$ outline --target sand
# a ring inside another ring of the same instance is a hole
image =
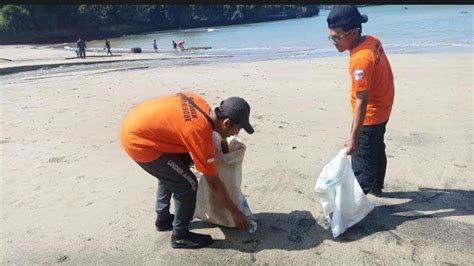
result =
[[[230,56],[220,54],[210,55],[202,55],[190,54],[186,52],[169,52],[163,53],[145,52],[137,54],[133,54],[129,52],[113,52],[113,56],[107,55],[105,50],[99,50],[87,51],[86,55],[86,59],[79,58],[74,51],[64,49],[60,47],[52,48],[48,46],[14,45],[7,45],[5,46],[0,46],[0,76],[10,74],[41,69],[72,66],[75,65],[83,65],[98,64],[102,65],[107,63],[120,62],[159,60],[165,60],[174,59],[178,62],[183,63],[190,59],[215,58],[225,58]]]
[[[168,67],[109,72],[91,71],[79,76],[61,76],[0,85],[1,101],[1,264],[151,264],[155,265],[228,264],[312,265],[317,264],[473,264],[474,229],[473,134],[473,54],[411,54],[407,55],[389,55],[395,77],[396,92],[394,108],[385,134],[388,159],[385,198],[368,198],[379,206],[363,220],[337,239],[333,239],[314,190],[315,179],[322,168],[341,148],[350,128],[348,57]],[[256,131],[253,135],[239,134],[247,146],[242,189],[259,221],[258,231],[252,235],[244,231],[217,227],[198,221],[191,223],[194,231],[211,234],[216,242],[208,248],[197,250],[175,250],[170,247],[170,232],[157,232],[154,227],[156,181],[127,157],[120,146],[119,131],[121,120],[129,109],[145,99],[180,90],[192,90],[202,94],[213,106],[228,96],[243,96],[252,106],[251,120]]]

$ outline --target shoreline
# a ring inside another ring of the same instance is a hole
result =
[[[63,59],[66,60],[80,60],[73,62],[60,62],[62,63],[53,62],[30,64],[28,62],[24,62],[25,64],[16,65],[10,66],[0,66],[0,76],[14,74],[22,72],[32,71],[44,68],[52,68],[72,66],[83,65],[105,64],[109,63],[130,62],[140,62],[158,60],[175,60],[198,59],[221,58],[232,56],[181,56],[171,57],[149,58],[131,58],[123,59],[119,58],[115,59],[108,59],[115,56],[97,56],[92,55],[87,57],[98,57],[102,59],[90,60],[86,61],[79,58],[69,57]]]
[[[283,57],[265,58],[256,56],[256,58],[249,58],[244,56],[224,55],[211,55],[189,54],[178,52],[164,52],[160,53],[146,52],[135,54],[127,52],[116,52],[113,56],[109,56],[101,51],[88,52],[85,60],[75,57],[72,51],[59,48],[52,48],[51,46],[17,45],[4,45],[0,47],[0,76],[10,75],[22,72],[38,70],[44,68],[54,68],[70,66],[87,65],[93,65],[98,64],[97,68],[104,64],[113,63],[141,62],[159,60],[175,60],[177,65],[181,65],[182,60],[197,59],[211,59],[233,58],[227,63],[242,63],[271,61],[288,60],[309,60],[321,58],[330,58],[347,57],[348,53],[344,53],[325,56],[317,56],[317,55],[297,57]],[[418,52],[396,53],[387,53],[387,55],[411,55],[464,54],[469,55],[470,51],[466,49],[453,51],[447,50],[443,50],[436,52],[423,50]],[[196,64],[218,64],[227,62],[211,61],[202,61]],[[16,54],[12,52],[15,50]]]

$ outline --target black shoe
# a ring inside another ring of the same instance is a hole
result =
[[[158,216],[155,222],[155,226],[157,231],[169,231],[173,229],[173,227],[172,223],[174,219],[174,215],[172,213],[169,220],[158,220],[159,217]]]
[[[192,249],[201,248],[209,245],[213,243],[213,238],[209,235],[199,234],[190,232],[187,236],[179,238],[173,235],[172,234],[171,240],[171,244],[172,248],[177,248]]]
[[[376,197],[382,197],[382,189],[380,188],[373,188],[369,191],[369,195],[370,194]]]

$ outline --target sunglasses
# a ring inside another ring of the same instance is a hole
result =
[[[327,37],[329,41],[336,43],[340,42],[343,38],[352,33],[353,31],[358,30],[359,30],[359,28],[355,28],[351,30],[348,30],[350,31],[344,33],[340,35],[328,35]]]

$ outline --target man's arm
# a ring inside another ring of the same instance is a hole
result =
[[[215,196],[220,204],[232,214],[234,222],[235,222],[238,228],[243,229],[248,227],[248,220],[244,214],[240,211],[231,199],[225,186],[222,182],[218,176],[204,176],[212,192]]]
[[[191,131],[186,137],[185,142],[192,156],[195,163],[196,169],[203,173],[211,191],[215,196],[218,202],[231,213],[236,226],[242,229],[248,227],[248,221],[246,217],[236,206],[231,199],[225,186],[222,182],[218,175],[217,166],[214,159],[215,154],[212,136],[212,130],[206,127],[199,130]]]
[[[355,108],[353,116],[353,120],[351,134],[347,141],[346,141],[345,145],[348,149],[348,155],[352,154],[358,147],[358,139],[361,128],[365,119],[367,107],[368,99],[368,92],[366,89],[365,91],[357,92],[356,95],[356,99]]]

